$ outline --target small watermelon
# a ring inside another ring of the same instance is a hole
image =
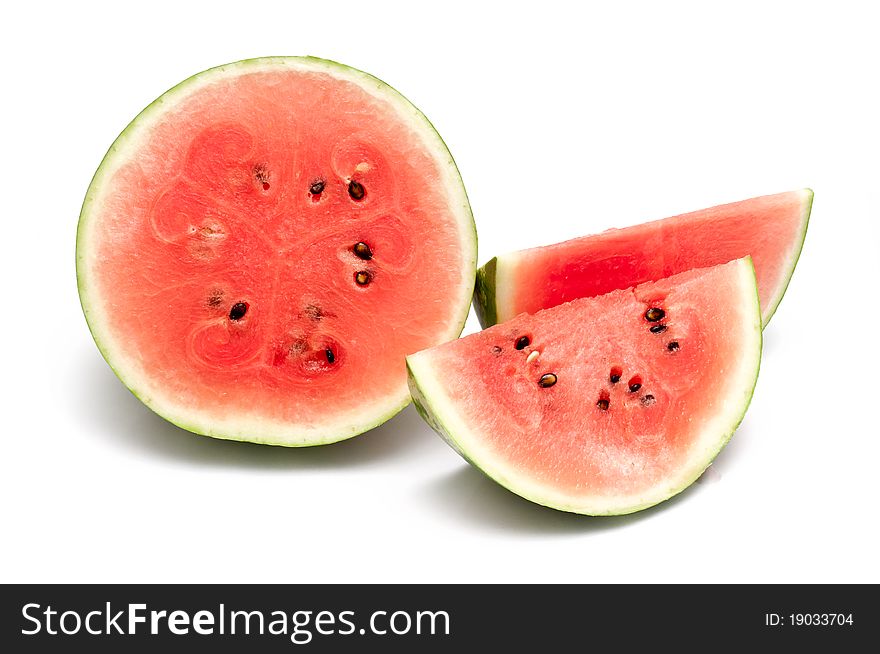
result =
[[[645,509],[680,492],[696,480],[726,444],[747,410],[757,378],[762,348],[762,326],[753,264],[748,257],[710,268],[692,270],[658,281],[524,315],[466,337],[407,357],[410,388],[421,416],[458,452],[500,484],[531,501],[565,511],[594,515],[623,514]]]
[[[476,232],[465,190],[450,152],[426,118],[400,94],[371,75],[333,62],[312,58],[264,58],[233,63],[198,74],[168,91],[138,115],[113,144],[93,178],[81,212],[77,238],[77,276],[82,307],[100,352],[128,388],[153,410],[183,428],[213,437],[295,446],[328,443],[354,436],[388,419],[409,403],[404,355],[459,336],[468,312],[476,267]]]
[[[484,327],[508,320],[522,312],[530,313],[581,297],[590,297],[669,276],[695,268],[712,266],[750,255],[756,269],[763,324],[767,324],[780,302],[790,280],[803,245],[812,205],[813,191],[803,190],[759,197],[621,229],[614,229],[552,245],[515,252],[494,258],[478,270],[474,304],[480,322]]]

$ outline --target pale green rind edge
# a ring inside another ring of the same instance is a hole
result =
[[[494,257],[476,271],[476,284],[473,303],[479,322],[484,329],[497,323],[498,309],[496,273],[499,260],[504,259],[516,260],[521,251],[517,251]],[[809,223],[814,196],[813,190],[809,188],[801,189],[807,196],[801,216],[801,225],[793,254],[789,256],[787,269],[779,285],[779,289],[764,317],[762,312],[762,323],[765,328],[780,304],[791,281],[804,245]],[[507,279],[506,284],[514,284],[515,280]]]
[[[532,494],[522,492],[499,475],[490,473],[486,464],[481,464],[471,456],[444,418],[444,412],[454,411],[455,407],[450,405],[444,406],[424,392],[425,385],[407,357],[408,383],[414,404],[419,414],[438,435],[467,461],[495,482],[527,500],[546,507],[566,512],[594,516],[606,516],[631,514],[657,505],[684,491],[694,483],[714,461],[730,440],[744,419],[754,393],[760,370],[763,341],[761,314],[756,275],[750,257],[745,257],[751,270],[754,301],[752,307],[753,329],[755,340],[753,356],[754,362],[754,373],[743,394],[742,409],[718,439],[718,446],[694,475],[679,486],[673,488],[664,496],[647,503],[604,511],[596,510],[585,511],[574,505],[563,505]]]
[[[784,283],[780,284],[780,289],[763,319],[763,327],[766,327],[772,317],[775,313],[783,298],[787,290],[792,278],[803,248],[809,224],[814,197],[814,193],[812,189],[808,188],[801,189],[807,196],[801,219],[802,223],[799,236],[794,253],[789,258],[789,265],[786,273],[784,277]]]
[[[136,384],[130,383],[111,359],[90,317],[87,277],[83,267],[85,263],[84,227],[88,221],[96,189],[100,186],[108,165],[140,121],[159,110],[160,105],[184,91],[194,82],[227,69],[262,65],[274,62],[296,61],[316,64],[330,69],[337,68],[370,81],[412,110],[436,138],[448,158],[450,170],[460,187],[464,198],[463,208],[470,218],[474,256],[470,264],[475,279],[478,244],[476,226],[465,186],[457,165],[444,140],[425,114],[396,89],[380,79],[359,69],[332,60],[311,56],[267,56],[236,61],[203,70],[183,80],[160,95],[135,116],[116,138],[102,159],[88,187],[78,219],[76,238],[76,278],[81,307],[90,333],[100,353],[116,376],[133,395],[155,413],[174,425],[192,433],[217,439],[287,447],[308,447],[331,444],[352,438],[383,424],[399,413],[409,405],[411,398],[406,396],[401,403],[374,419],[350,427],[352,432],[308,441],[289,441],[213,431],[201,424],[192,424],[168,415],[150,399],[139,393]],[[463,330],[470,310],[470,294],[463,309],[452,338],[457,338]]]

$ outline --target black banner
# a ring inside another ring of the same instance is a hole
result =
[[[7,652],[66,651],[75,647],[91,652],[119,652],[130,646],[173,651],[252,652],[337,652],[342,651],[437,652],[477,644],[523,652],[524,648],[585,649],[611,645],[630,652],[636,647],[696,649],[745,645],[833,647],[835,651],[851,651],[859,643],[876,642],[880,634],[880,609],[876,586],[814,585],[763,586],[745,585],[497,585],[493,586],[443,585],[8,585],[2,587],[0,647]]]

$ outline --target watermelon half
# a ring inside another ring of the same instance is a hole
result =
[[[758,375],[762,345],[762,325],[753,265],[748,257],[710,268],[693,270],[654,282],[524,315],[470,336],[408,356],[409,385],[420,414],[456,450],[495,481],[533,502],[566,511],[594,515],[623,514],[641,510],[675,495],[696,480],[728,441],[747,410]]]
[[[759,197],[621,229],[614,229],[552,245],[519,251],[494,258],[478,270],[474,304],[479,320],[484,327],[508,320],[522,312],[530,313],[581,297],[590,297],[669,276],[695,268],[713,266],[746,256],[752,256],[757,277],[763,324],[768,322],[782,298],[795,268],[806,234],[814,192],[803,190]]]
[[[146,108],[115,141],[93,178],[80,215],[76,256],[79,291],[87,322],[103,356],[128,388],[157,413],[185,429],[215,437],[293,446],[323,444],[354,436],[388,419],[409,403],[404,355],[459,336],[468,312],[476,267],[476,232],[466,193],[452,156],[428,120],[398,92],[374,77],[344,65],[314,58],[263,58],[234,63],[200,73],[171,89]]]

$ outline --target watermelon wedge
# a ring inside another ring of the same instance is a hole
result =
[[[409,386],[421,415],[457,451],[501,485],[534,502],[565,511],[594,515],[623,514],[647,508],[676,494],[696,480],[726,444],[747,410],[757,378],[762,348],[762,325],[753,266],[748,257],[710,268],[693,270],[658,281],[524,315],[467,337],[408,356]]]
[[[476,265],[476,232],[466,193],[451,154],[426,118],[398,92],[369,74],[327,60],[290,57],[242,61],[203,72],[174,87],[145,109],[114,142],[91,182],[81,213],[77,238],[77,277],[83,310],[100,352],[128,388],[153,410],[185,429],[215,437],[291,446],[323,444],[354,436],[388,419],[409,403],[404,355],[459,336],[469,309]]]
[[[478,270],[474,304],[479,320],[484,327],[508,320],[522,312],[530,313],[581,297],[590,297],[669,276],[695,268],[712,266],[750,255],[755,265],[764,326],[770,320],[782,298],[795,268],[807,230],[813,196],[811,189],[760,197],[621,229],[614,229],[552,245],[519,251],[494,258]]]

